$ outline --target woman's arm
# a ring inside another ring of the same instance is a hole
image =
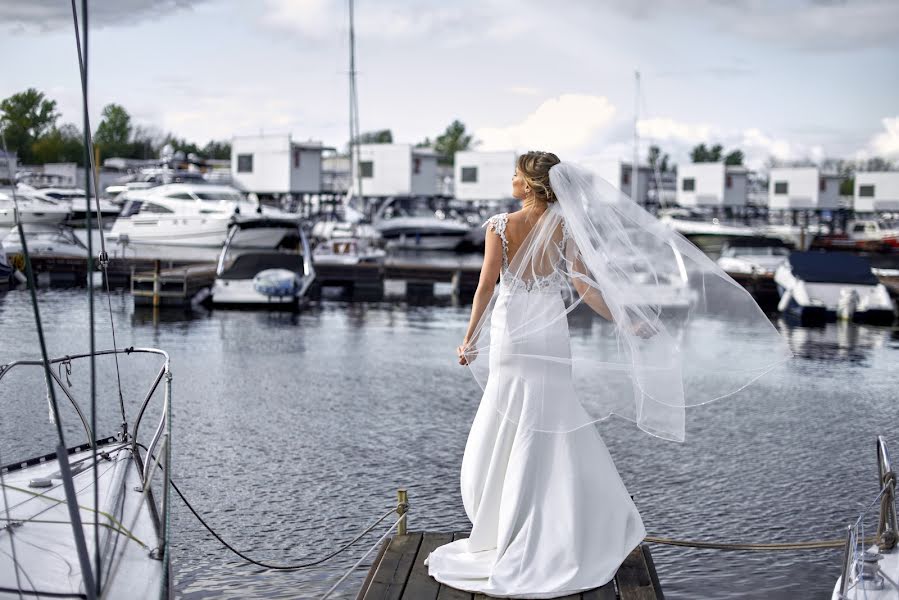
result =
[[[464,355],[466,349],[470,348],[476,329],[493,294],[502,264],[502,251],[501,240],[494,230],[492,225],[489,225],[485,239],[485,254],[480,274],[478,286],[474,296],[469,324],[462,345],[457,349],[460,364],[464,365],[468,362]]]
[[[600,291],[578,278],[574,276],[573,284],[581,298],[597,313],[609,321],[615,320]],[[574,268],[575,273],[587,276],[586,275],[584,266],[579,257],[575,259]]]

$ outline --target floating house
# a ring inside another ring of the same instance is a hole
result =
[[[774,210],[836,210],[840,208],[840,197],[839,188],[843,177],[835,174],[822,174],[817,167],[799,167],[797,168],[772,168],[769,174],[768,208]]]
[[[854,210],[858,213],[872,213],[884,211],[899,211],[899,172],[857,172],[855,176],[854,199]]]
[[[471,201],[494,201],[511,199],[511,184],[516,166],[517,153],[513,151],[481,152],[474,151],[460,151],[455,154],[454,179],[454,194],[457,199]]]
[[[725,165],[722,161],[713,163],[695,163],[683,165],[678,167],[676,201],[680,206],[687,207],[733,208],[746,206],[748,199],[748,171],[744,166]]]
[[[314,193],[320,193],[322,186],[322,153],[324,149],[320,142],[298,142],[293,140],[290,135],[235,136],[232,140],[231,174],[234,184],[248,191],[263,195],[288,195]]]
[[[389,197],[434,196],[439,193],[438,185],[439,181],[437,161],[437,154],[431,149],[414,147],[410,144],[360,144],[358,148],[358,160],[353,164],[352,185],[355,190],[361,177],[362,195],[366,197]]]

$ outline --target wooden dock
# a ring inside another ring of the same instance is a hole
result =
[[[131,277],[131,292],[136,306],[173,307],[188,307],[193,299],[202,289],[211,287],[215,279],[216,267],[211,264],[190,265],[166,269],[162,269],[158,260],[155,269],[148,272],[134,273]]]
[[[357,600],[486,600],[492,597],[463,591],[440,584],[428,575],[427,568],[423,563],[428,554],[436,548],[451,541],[467,537],[469,533],[448,533],[418,532],[394,536],[383,544],[357,596]],[[662,600],[663,595],[648,546],[641,544],[627,558],[612,581],[600,588],[577,594],[562,597],[563,600]]]

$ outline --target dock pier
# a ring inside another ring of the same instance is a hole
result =
[[[467,532],[447,533],[425,532],[410,532],[403,535],[395,535],[383,543],[357,596],[357,600],[487,600],[493,597],[460,590],[443,585],[429,576],[423,561],[437,547],[468,536]],[[642,544],[631,552],[619,569],[613,580],[600,588],[563,597],[558,600],[660,600],[664,598],[649,548],[646,544]]]

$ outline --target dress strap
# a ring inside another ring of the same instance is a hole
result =
[[[489,218],[481,227],[491,227],[500,238],[502,245],[502,251],[503,269],[508,268],[508,241],[506,237],[506,227],[508,219],[508,213],[500,213]]]

